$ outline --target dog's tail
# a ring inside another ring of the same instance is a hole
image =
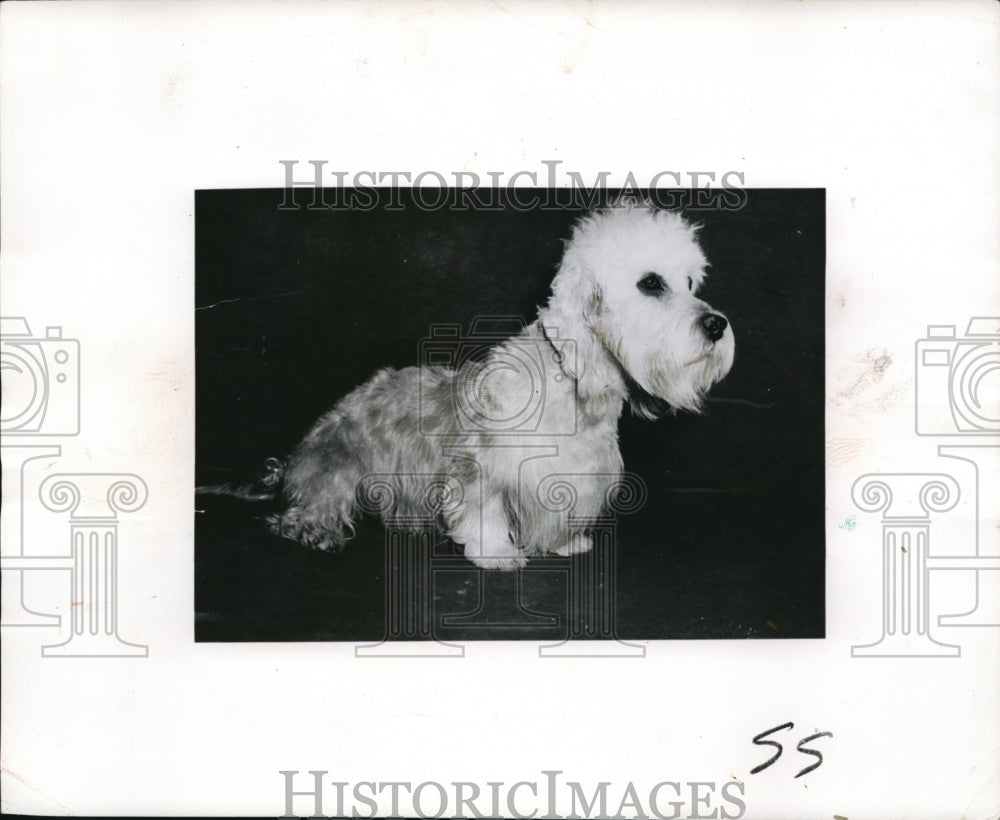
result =
[[[284,462],[279,459],[271,457],[266,460],[261,472],[253,483],[241,485],[229,483],[217,485],[199,486],[195,488],[196,495],[223,495],[250,501],[270,501],[276,498],[282,485],[285,466]]]

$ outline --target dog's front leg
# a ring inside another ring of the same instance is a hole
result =
[[[477,483],[462,504],[447,512],[446,517],[447,534],[457,543],[463,545],[465,556],[478,567],[490,569],[512,570],[526,566],[527,559],[514,543],[502,501],[498,493],[486,492],[479,494],[480,485]]]
[[[582,531],[565,532],[557,538],[549,548],[549,551],[561,556],[569,556],[590,551],[593,547],[593,543],[591,537]]]

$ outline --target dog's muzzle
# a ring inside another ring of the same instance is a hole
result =
[[[728,325],[728,321],[724,316],[714,313],[707,313],[699,319],[702,328],[707,337],[713,342],[717,342],[723,336]]]

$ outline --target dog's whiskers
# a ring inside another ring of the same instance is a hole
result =
[[[687,367],[695,365],[707,360],[710,354],[709,352],[702,353],[702,355],[683,364],[682,367]]]

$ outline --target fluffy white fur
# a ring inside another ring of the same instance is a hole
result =
[[[553,284],[551,297],[531,326],[491,350],[484,360],[462,363],[457,370],[436,366],[381,371],[323,416],[289,457],[281,477],[288,509],[270,519],[273,531],[319,549],[341,547],[360,511],[376,508],[389,520],[425,519],[433,509],[445,531],[477,566],[512,570],[525,564],[527,555],[550,552],[566,555],[591,548],[586,522],[600,513],[623,468],[617,440],[617,425],[625,402],[649,418],[665,410],[698,411],[705,392],[731,369],[734,337],[726,319],[696,296],[708,266],[696,238],[697,229],[677,214],[638,205],[624,205],[588,214],[575,225]],[[558,497],[560,488],[573,494],[570,504]]]

